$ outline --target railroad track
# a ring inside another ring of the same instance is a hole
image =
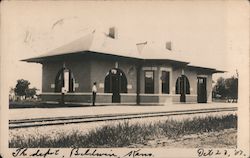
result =
[[[237,111],[237,107],[230,107],[226,108],[216,108],[202,109],[192,110],[178,111],[158,112],[137,113],[127,114],[126,113],[120,114],[105,114],[101,115],[81,116],[77,116],[61,117],[41,118],[28,119],[14,120],[9,120],[9,129],[20,128],[24,128],[41,126],[58,125],[76,123],[86,123],[90,122],[109,121],[114,120],[133,119],[137,118],[156,117],[166,116],[183,115],[191,114],[212,113],[216,112],[233,111]]]

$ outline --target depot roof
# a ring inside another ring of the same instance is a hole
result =
[[[52,57],[54,57],[78,53],[79,54],[90,53],[88,52],[94,53],[131,58],[137,59],[148,60],[168,60],[186,64],[191,63],[187,59],[183,54],[174,52],[164,47],[157,46],[157,43],[145,41],[140,43],[135,43],[131,41],[127,41],[110,37],[107,33],[101,33],[94,30],[94,31],[88,33],[83,36],[64,45],[55,49],[54,49],[43,55],[27,59],[21,60],[28,62],[36,62],[40,63]],[[214,72],[223,72],[212,68],[208,68],[209,69]],[[194,67],[205,68],[207,67],[198,66],[192,66]]]

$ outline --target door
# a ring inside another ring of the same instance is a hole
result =
[[[110,70],[105,78],[104,91],[106,93],[112,93],[112,103],[120,103],[121,101],[121,97],[120,93],[127,93],[127,79],[123,71],[117,68],[114,68]]]
[[[176,94],[180,94],[180,102],[186,102],[186,94],[190,94],[190,86],[188,78],[184,75],[183,75],[179,77],[178,76],[176,83]]]
[[[185,79],[183,75],[181,78],[180,76],[180,96],[181,94],[180,98],[180,102],[186,102],[186,97],[185,93],[186,95],[185,90]]]
[[[206,103],[207,101],[207,90],[206,86],[207,88],[206,81],[207,83],[206,78],[202,77],[198,77],[197,80],[198,80],[197,83],[197,102],[200,103]]]
[[[111,80],[112,80],[112,102],[115,103],[120,103],[120,81],[121,83],[119,75],[113,75]]]

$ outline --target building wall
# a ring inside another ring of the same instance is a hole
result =
[[[75,92],[90,92],[90,68],[89,61],[85,60],[79,60],[75,61],[65,61],[65,64],[66,68],[70,69],[74,76],[76,85],[78,85],[75,90]],[[53,84],[54,86],[55,84],[55,80],[57,73],[61,70],[63,66],[63,62],[48,62],[50,63],[45,63],[43,64],[42,73],[42,91],[43,93],[50,92],[54,92]]]
[[[196,95],[197,93],[197,73],[195,71],[185,70],[184,68],[184,75],[188,78],[190,86],[190,94],[192,95]],[[175,90],[176,82],[179,76],[180,77],[182,74],[182,69],[178,68],[180,69],[175,69],[173,72],[173,80],[172,89],[172,93],[175,94]]]
[[[184,69],[184,73],[187,77],[189,81],[190,85],[190,95],[197,95],[197,73],[195,71],[185,70]]]
[[[184,69],[178,68],[179,69],[174,69],[173,74],[173,78],[172,91],[173,96],[173,102],[179,102],[180,100],[180,95],[176,94],[176,87],[175,89],[177,79],[182,75],[182,71],[187,78],[188,78],[190,86],[190,94],[186,94],[186,102],[193,103],[197,102],[197,73],[196,71],[192,71],[188,69]]]
[[[140,94],[141,102],[141,104],[158,104],[171,105],[172,101],[172,95],[164,94],[160,95],[162,94]]]
[[[92,94],[90,93],[68,93],[64,95],[64,100],[65,102],[78,103],[83,103],[91,105],[92,103]],[[62,94],[60,93],[42,93],[41,96],[42,100],[48,101],[59,102],[62,100]],[[112,101],[112,94],[108,94],[98,93],[96,97],[96,103],[100,104],[111,103]]]
[[[127,78],[127,82],[128,84],[127,89],[128,87],[128,93],[134,93],[134,94],[136,93],[137,85],[137,77],[136,66],[134,62],[129,62],[122,61],[118,62],[119,67],[125,74]]]
[[[90,81],[89,86],[92,87],[93,83],[96,82],[97,82],[97,93],[104,93],[104,84],[105,78],[111,68],[115,67],[115,62],[110,61],[110,62],[102,60],[97,60],[95,61],[91,61],[90,64]]]
[[[99,60],[91,61],[90,80],[90,84],[92,87],[93,82],[97,82],[98,93],[104,93],[104,84],[105,78],[108,73],[110,70],[111,69],[116,67],[116,66],[123,71],[127,79],[128,87],[127,85],[128,90],[128,93],[136,93],[136,69],[135,64],[131,62],[119,61],[114,61],[116,60],[110,61],[105,60],[97,59]]]
[[[181,76],[182,72],[182,69],[178,68],[180,69],[173,69],[173,71],[172,75],[173,73],[172,77],[172,81],[173,81],[171,86],[172,94],[176,94],[176,87],[175,89],[177,78]]]
[[[141,101],[144,102],[148,103],[159,102],[163,103],[176,102],[180,102],[180,95],[176,94],[175,93],[175,86],[177,78],[181,76],[182,72],[182,68],[174,68],[170,65],[166,63],[167,64],[159,64],[155,63],[151,64],[147,63],[142,66],[142,69],[140,73],[141,80],[140,84],[141,88]],[[183,69],[184,73],[187,77],[189,81],[190,87],[190,94],[186,94],[186,102],[194,103],[197,102],[197,72],[186,69]],[[154,72],[154,94],[145,94],[145,81],[144,74],[146,70],[153,70]],[[170,71],[170,95],[162,94],[161,89],[161,78],[160,80],[161,75],[161,71],[166,69],[166,71]]]
[[[162,93],[161,86],[161,81],[160,79],[161,75],[161,71],[167,69],[167,71],[170,71],[170,94],[171,92],[171,84],[173,81],[171,77],[172,75],[172,67],[171,65],[167,63],[163,64],[151,63],[146,63],[142,65],[142,68],[140,72],[140,80],[141,78],[140,87],[140,93],[144,94],[145,92],[145,71],[150,70],[154,71],[154,94],[160,94]]]
[[[136,94],[134,93],[122,93],[120,94],[121,96],[121,103],[135,104],[136,102]]]
[[[91,103],[91,89],[93,82],[97,82],[97,88],[98,90],[96,103],[112,103],[112,93],[104,93],[104,81],[106,76],[110,69],[117,67],[122,70],[125,74],[127,79],[128,85],[128,93],[121,94],[121,103],[136,103],[136,76],[136,63],[128,60],[116,60],[112,59],[108,60],[99,58],[93,60],[87,59],[82,59],[71,61],[66,61],[65,63],[66,67],[70,69],[73,72],[75,80],[77,86],[74,93],[70,94],[71,93],[66,94],[65,101],[74,102],[80,102]],[[156,103],[169,104],[173,102],[179,102],[180,98],[180,94],[175,94],[175,84],[177,79],[182,73],[182,68],[173,68],[170,64],[166,63],[160,64],[156,62],[152,63],[148,62],[143,64],[140,72],[140,100],[142,104],[145,103],[150,104]],[[55,101],[60,101],[61,98],[59,94],[55,94],[54,98],[50,93],[54,93],[54,88],[50,87],[55,83],[55,78],[59,70],[62,68],[63,64],[62,62],[52,62],[50,63],[44,63],[43,66],[42,92],[45,93],[41,96],[44,100]],[[190,85],[190,94],[186,94],[186,102],[197,102],[197,78],[198,74],[197,71],[190,69],[184,69],[184,73],[187,77],[189,81]],[[145,94],[145,80],[144,76],[145,70],[154,70],[154,94]],[[170,94],[161,94],[161,70],[166,69],[170,71]],[[199,73],[199,75],[204,75],[207,79],[207,99],[209,103],[212,99],[212,74],[204,73]]]
[[[90,92],[91,88],[90,83],[90,62],[87,60],[82,59],[81,61],[76,61],[66,62],[66,64],[67,68],[71,69],[75,78],[75,83],[78,84],[78,87],[75,88],[75,92]]]
[[[167,105],[171,104],[173,100],[173,96],[175,93],[175,82],[173,79],[176,74],[174,72],[173,68],[170,64],[166,63],[160,63],[162,64],[156,63],[147,63],[143,65],[142,64],[142,69],[140,73],[141,83],[140,81],[141,90],[140,99],[142,104],[157,104],[155,103]],[[154,94],[145,94],[145,71],[148,71],[146,70],[150,70],[154,71]],[[162,85],[161,76],[162,71],[169,71],[170,73],[170,77],[169,94],[162,94],[161,83]],[[173,92],[173,88],[174,86],[174,90]]]
[[[207,102],[212,102],[212,74],[208,74],[207,79]]]
[[[52,63],[43,63],[42,68],[42,90],[43,94],[45,92],[54,92],[54,90],[53,86],[55,83],[55,79],[58,72],[61,68],[62,68],[63,64],[62,62],[52,62],[54,63],[50,62]]]

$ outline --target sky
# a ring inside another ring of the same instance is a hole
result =
[[[107,32],[108,28],[115,26],[118,31],[118,38],[123,39],[132,40],[138,42],[152,41],[160,45],[164,45],[166,41],[171,41],[173,45],[173,51],[186,55],[190,60],[192,64],[205,66],[227,71],[227,73],[214,75],[214,81],[220,76],[229,77],[235,74],[236,68],[241,76],[246,75],[244,69],[248,69],[246,62],[248,58],[249,30],[248,22],[249,18],[247,1],[187,1],[175,0],[177,1],[159,1],[155,2],[151,1],[91,1],[24,1],[20,2],[16,1],[6,1],[2,3],[1,46],[1,71],[7,81],[8,87],[15,87],[17,79],[26,79],[30,81],[31,85],[41,89],[42,75],[42,65],[22,62],[20,60],[48,53],[51,50],[80,37],[90,30],[96,29],[102,32]]]

